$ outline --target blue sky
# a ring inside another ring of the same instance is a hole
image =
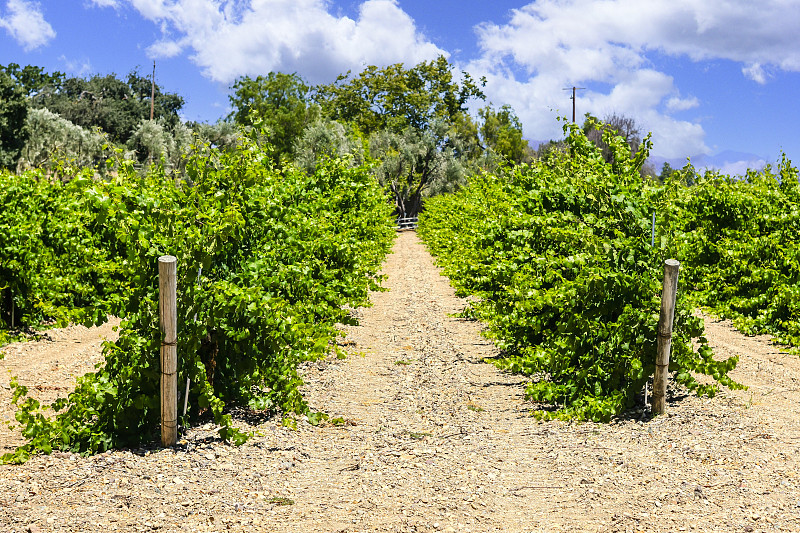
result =
[[[264,74],[270,71],[297,72],[311,83],[327,82],[348,69],[358,72],[364,65],[403,62],[409,65],[444,54],[460,69],[488,78],[487,96],[495,105],[510,104],[521,118],[527,139],[542,140],[561,137],[557,117],[571,115],[569,92],[561,89],[574,85],[587,88],[578,94],[578,115],[589,112],[601,117],[611,113],[628,115],[654,134],[654,155],[672,159],[733,150],[754,156],[730,156],[726,170],[738,171],[743,165],[777,161],[782,150],[796,162],[800,161],[800,0],[601,0],[474,1],[462,0],[248,0],[98,0],[62,1],[0,0],[0,63],[32,64],[74,75],[117,73],[123,75],[135,68],[147,74],[157,61],[156,80],[167,90],[185,97],[185,119],[212,122],[228,113],[228,87],[237,76]]]

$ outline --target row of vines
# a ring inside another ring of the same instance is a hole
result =
[[[2,460],[23,462],[32,452],[64,449],[87,454],[151,440],[157,434],[159,418],[159,346],[157,257],[167,254],[178,257],[179,383],[190,380],[189,412],[178,421],[183,427],[212,414],[223,438],[240,443],[248,436],[234,428],[224,406],[234,404],[272,412],[312,414],[299,391],[298,364],[330,354],[338,331],[335,324],[353,320],[346,309],[368,303],[368,290],[378,288],[378,269],[393,240],[391,209],[382,190],[366,168],[352,168],[341,160],[322,163],[313,174],[274,167],[267,148],[245,138],[237,151],[222,152],[200,147],[188,158],[186,176],[178,182],[156,167],[144,176],[125,162],[118,163],[111,179],[97,181],[87,169],[65,184],[33,171],[22,175],[0,174],[0,331],[11,326],[30,327],[46,322],[100,324],[111,314],[123,317],[118,341],[104,344],[104,363],[78,380],[75,391],[50,406],[41,406],[20,384],[13,383],[18,422],[28,443]],[[53,418],[43,415],[46,407],[56,410]]]
[[[349,308],[367,303],[368,290],[377,288],[377,273],[394,235],[385,196],[367,170],[328,160],[312,174],[273,167],[267,150],[247,138],[234,153],[198,148],[187,162],[186,177],[177,183],[158,168],[143,176],[125,162],[117,163],[111,179],[98,182],[87,170],[63,184],[36,173],[0,176],[0,336],[13,325],[30,328],[46,322],[100,324],[111,314],[124,317],[118,341],[104,345],[105,363],[79,380],[72,395],[43,407],[14,382],[17,417],[28,443],[3,460],[23,461],[33,452],[60,449],[89,453],[151,440],[158,430],[159,403],[157,256],[177,255],[179,283],[179,382],[190,379],[189,413],[179,421],[185,426],[213,414],[223,438],[239,443],[247,437],[234,428],[224,406],[234,404],[275,412],[312,414],[299,390],[298,364],[330,354],[338,323],[350,322]],[[800,186],[797,171],[788,161],[736,179],[709,173],[699,178],[689,166],[664,184],[641,177],[649,139],[632,158],[625,140],[604,134],[612,155],[610,164],[578,127],[567,127],[567,148],[498,175],[482,174],[456,193],[429,199],[418,231],[462,296],[475,295],[464,315],[482,320],[502,352],[493,362],[501,369],[530,376],[525,395],[540,405],[539,417],[607,420],[636,404],[654,370],[663,263],[669,257],[682,261],[670,367],[674,381],[699,394],[714,395],[720,386],[741,387],[728,376],[738,359],[717,360],[704,337],[703,321],[693,313],[699,305],[730,319],[745,333],[769,333],[785,344],[800,346],[800,246]],[[57,412],[51,419],[42,414],[48,406]]]
[[[513,170],[510,176],[483,175],[454,195],[437,197],[428,203],[418,231],[462,296],[475,296],[464,315],[485,321],[488,335],[502,350],[494,362],[500,369],[530,376],[525,396],[541,405],[538,417],[607,420],[640,402],[643,389],[654,373],[661,286],[665,258],[677,258],[682,264],[669,370],[674,381],[699,394],[714,395],[720,386],[741,387],[728,376],[738,359],[716,360],[704,336],[703,321],[692,312],[699,306],[730,319],[746,334],[769,333],[785,344],[800,345],[800,222],[800,189],[797,172],[785,158],[776,172],[770,167],[737,179],[710,173],[698,178],[690,166],[663,184],[641,176],[640,168],[647,156],[648,140],[632,158],[623,139],[604,136],[613,153],[610,164],[579,128],[568,128],[567,149]],[[655,212],[655,240],[652,233]]]

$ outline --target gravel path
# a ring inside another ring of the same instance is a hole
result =
[[[38,457],[21,466],[0,466],[0,531],[275,531],[298,532],[417,531],[527,532],[800,531],[800,423],[796,414],[800,398],[800,358],[779,352],[767,339],[741,336],[726,323],[707,321],[709,340],[721,356],[739,352],[742,361],[732,377],[750,386],[748,391],[727,392],[713,399],[672,398],[666,416],[649,421],[632,416],[609,424],[538,422],[529,417],[519,377],[506,375],[480,361],[494,353],[474,322],[448,317],[464,308],[413,232],[401,233],[384,269],[390,291],[373,294],[374,307],[359,310],[361,326],[347,328],[347,359],[322,361],[305,368],[307,395],[313,407],[345,420],[345,425],[317,427],[302,422],[296,431],[282,427],[278,419],[254,422],[259,435],[238,449],[221,444],[209,426],[192,430],[179,448],[116,451],[88,458],[59,453]],[[112,333],[71,328],[52,333],[65,341],[7,346],[7,358],[0,362],[0,416],[9,419],[7,367],[26,384],[68,388],[72,376],[96,358],[99,336]],[[19,441],[7,428],[0,428],[0,452]]]

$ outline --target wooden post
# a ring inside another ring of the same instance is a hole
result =
[[[658,330],[658,337],[656,363],[652,396],[652,410],[654,414],[659,415],[665,413],[665,401],[671,345],[671,341],[677,290],[678,277],[680,265],[679,261],[669,258],[665,263],[662,298]]]
[[[177,442],[177,338],[176,269],[177,259],[173,256],[162,256],[158,258],[159,274],[159,303],[162,340],[160,352],[161,372],[161,432],[162,444],[167,447],[174,446]]]

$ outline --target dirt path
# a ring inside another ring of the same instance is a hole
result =
[[[668,404],[669,415],[647,422],[629,418],[609,424],[540,423],[529,417],[518,377],[504,375],[480,361],[493,351],[474,323],[446,316],[464,308],[413,233],[402,233],[384,269],[390,291],[374,294],[374,307],[360,310],[361,326],[348,328],[347,360],[328,360],[306,368],[307,394],[314,407],[347,420],[344,426],[314,427],[304,423],[294,432],[273,419],[257,426],[258,436],[238,449],[214,441],[210,426],[191,431],[181,449],[117,451],[88,459],[64,454],[35,458],[22,466],[0,466],[0,531],[342,531],[542,531],[800,531],[800,423],[796,414],[800,396],[800,358],[779,352],[764,339],[741,337],[726,324],[707,322],[709,339],[720,354],[739,353],[742,357],[734,378],[750,386],[748,391],[728,392],[714,399],[682,398]],[[70,379],[46,361],[52,346],[11,347],[0,369],[13,367],[16,373],[44,359],[45,363],[29,377],[49,386],[65,386]],[[58,354],[58,361],[87,360],[66,348]],[[0,429],[0,443],[9,443],[8,430]],[[0,385],[8,383],[3,370]]]

